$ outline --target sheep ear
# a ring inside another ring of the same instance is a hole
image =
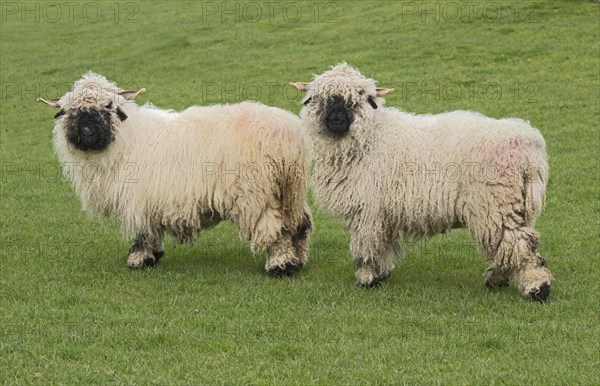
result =
[[[124,90],[120,92],[119,91],[119,95],[123,97],[127,100],[133,100],[138,96],[146,91],[145,87],[137,91],[131,90]]]
[[[368,103],[370,104],[373,109],[377,109],[378,107],[378,106],[375,102],[372,97],[369,96],[367,99]]]
[[[121,121],[125,121],[128,117],[121,109],[122,108],[118,107],[117,106],[116,113],[118,117]]]
[[[56,108],[60,108],[60,105],[58,104],[59,98],[51,99],[50,100],[46,100],[42,98],[38,98],[37,101],[48,105]]]
[[[382,97],[394,91],[394,88],[376,88],[376,93],[377,97]]]
[[[308,88],[307,85],[308,87],[307,83],[301,82],[289,82],[288,84],[293,87],[302,92],[307,92]]]

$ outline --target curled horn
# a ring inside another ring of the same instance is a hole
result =
[[[376,88],[376,94],[378,97],[382,97],[394,91],[394,88]]]
[[[304,92],[308,91],[308,84],[304,82],[289,82],[288,84],[293,87],[297,89],[299,91]]]
[[[46,104],[52,107],[59,108],[60,108],[60,105],[58,104],[59,98],[56,98],[48,100],[41,98],[37,98],[37,102],[45,103]]]
[[[146,91],[145,87],[140,89],[136,91],[132,90],[124,90],[119,92],[119,95],[123,97],[127,100],[133,100],[138,96]]]

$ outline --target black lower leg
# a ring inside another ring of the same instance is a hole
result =
[[[130,248],[128,252],[129,255],[135,252],[146,252],[149,248],[148,249],[149,242],[149,238],[144,235],[137,235],[134,239]],[[149,267],[153,266],[158,262],[159,258],[164,255],[164,251],[152,251],[152,254],[144,254],[143,263],[143,267]],[[156,256],[158,252],[160,256]]]
[[[294,236],[293,237],[293,242],[297,242],[300,240],[304,240],[308,238],[309,234],[312,229],[312,221],[309,214],[305,213],[303,219]]]

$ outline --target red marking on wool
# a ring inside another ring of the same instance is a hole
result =
[[[250,118],[247,114],[241,113],[238,117],[235,123],[234,127],[237,132],[246,130],[249,126],[250,122]]]

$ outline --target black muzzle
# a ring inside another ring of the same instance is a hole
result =
[[[352,104],[344,100],[342,97],[336,95],[329,98],[327,101],[325,112],[325,127],[331,132],[335,134],[344,134],[348,132],[353,121]]]
[[[67,136],[70,143],[78,149],[83,150],[103,150],[113,141],[115,137],[111,127],[110,112],[106,110],[100,110],[93,108],[89,108],[81,109],[73,118],[69,128]]]

